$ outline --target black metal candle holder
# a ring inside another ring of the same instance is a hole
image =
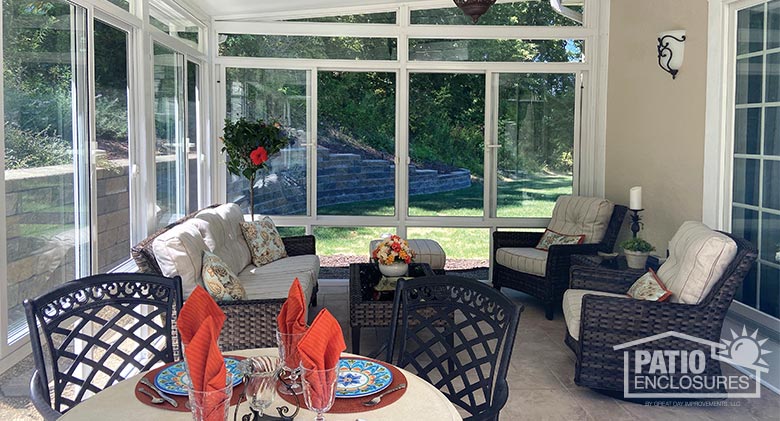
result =
[[[629,209],[633,213],[630,215],[631,219],[631,224],[630,228],[633,234],[633,238],[637,238],[638,233],[641,229],[642,224],[641,219],[639,213],[645,209]]]
[[[288,383],[283,377],[281,369],[278,375],[278,379],[284,386],[294,396],[295,402],[295,410],[292,414],[287,415],[290,411],[289,406],[280,406],[275,408],[279,416],[275,416],[267,414],[259,415],[261,414],[250,407],[250,413],[242,415],[242,421],[292,421],[298,413],[300,409],[300,403],[298,395],[294,391],[292,383]],[[234,421],[236,421],[239,408],[241,404],[242,400],[247,400],[246,395],[246,384],[244,390],[244,391],[239,399],[234,412]]]

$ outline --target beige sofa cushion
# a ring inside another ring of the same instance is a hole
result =
[[[443,270],[446,263],[446,253],[438,242],[428,239],[410,239],[408,240],[409,247],[416,252],[412,262],[421,263],[428,263],[433,270]],[[373,251],[377,246],[381,240],[372,240],[369,245],[369,256],[371,256]]]
[[[571,196],[566,195],[558,198],[554,207],[550,222],[547,228],[560,234],[573,235],[585,235],[584,243],[599,243],[604,237],[615,205],[607,199],[593,197]]]
[[[259,299],[286,298],[290,287],[295,278],[299,278],[307,303],[311,299],[319,272],[319,258],[315,255],[302,255],[298,256],[292,256],[269,263],[260,267],[251,265],[237,275],[240,279],[249,299]]]
[[[496,253],[496,262],[501,265],[519,272],[527,273],[543,277],[545,277],[548,252],[534,248],[499,248]]]
[[[721,277],[736,255],[737,245],[732,239],[725,235],[712,230],[701,222],[693,221],[686,221],[678,230],[670,242],[668,260],[657,270],[657,275],[672,293],[669,301],[677,303],[698,304],[707,295],[714,285]]]
[[[192,218],[172,228],[155,239],[152,245],[155,256],[163,275],[168,277],[181,276],[183,296],[188,297],[197,285],[203,285],[201,274],[203,252],[210,250],[204,241],[202,233],[207,227],[206,222],[198,219]]]
[[[213,208],[204,210],[198,213],[195,218],[206,222],[205,228],[201,233],[209,250],[223,260],[234,273],[240,273],[245,267],[251,263],[251,257],[249,249],[241,231],[240,225],[245,219],[239,206],[233,203],[229,203]]]
[[[573,289],[569,289],[564,292],[562,303],[563,312],[568,332],[575,340],[579,340],[581,316],[582,304],[582,300],[584,295],[588,294],[613,297],[625,299],[632,299],[624,294],[617,294],[591,290]]]

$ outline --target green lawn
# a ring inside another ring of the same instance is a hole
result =
[[[499,217],[549,217],[556,199],[561,194],[571,194],[572,177],[564,175],[531,174],[520,178],[499,180],[499,196],[497,213]],[[483,184],[475,181],[470,188],[447,192],[411,196],[410,201],[410,215],[415,216],[483,216]],[[489,230],[485,228],[412,228],[408,229],[408,238],[429,238],[439,242],[450,258],[487,258],[489,251]],[[320,255],[343,254],[366,255],[369,240],[378,238],[383,233],[395,231],[392,227],[383,228],[369,227],[364,228],[346,227],[315,227],[314,234],[317,239],[317,250]],[[393,214],[393,199],[385,199],[327,206],[317,210],[320,215],[353,215],[384,216]],[[303,233],[302,227],[279,228],[283,235],[299,235]]]

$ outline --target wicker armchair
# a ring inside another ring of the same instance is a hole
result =
[[[545,314],[548,321],[553,319],[555,307],[560,303],[563,293],[568,286],[569,279],[570,259],[571,255],[594,255],[599,252],[611,253],[623,222],[627,207],[620,205],[615,205],[604,236],[599,243],[572,245],[554,245],[550,247],[547,253],[545,277],[529,273],[521,272],[498,263],[496,259],[498,250],[502,248],[532,248],[537,245],[543,234],[542,232],[527,232],[497,231],[493,233],[493,270],[492,279],[493,285],[497,290],[506,287],[524,292],[543,301],[545,306]]]
[[[227,318],[220,335],[219,342],[220,349],[227,351],[250,348],[273,347],[277,346],[275,333],[277,326],[276,318],[285,300],[284,298],[273,298],[269,299],[254,299],[238,301],[227,301],[218,303]],[[195,216],[199,210],[159,230],[132,248],[131,252],[140,272],[162,275],[151,245],[157,237],[177,225]],[[316,253],[316,241],[314,236],[309,235],[282,238],[288,256],[312,255]],[[317,306],[318,283],[315,283],[310,305]],[[213,208],[220,205],[212,205],[207,208]]]
[[[636,280],[637,274],[595,267],[584,267],[576,266],[571,269],[571,289],[587,290],[623,295],[621,297],[587,294],[582,296],[578,340],[567,331],[565,342],[576,354],[575,384],[608,392],[624,392],[624,354],[622,350],[613,350],[614,346],[653,335],[674,331],[715,342],[719,341],[725,316],[736,291],[749,271],[757,256],[757,249],[747,241],[724,233],[736,242],[737,254],[709,292],[698,304],[647,301],[624,298],[627,291]],[[697,343],[675,337],[668,337],[652,342],[655,349],[698,350]],[[707,364],[706,376],[720,376],[719,364]],[[629,366],[633,367],[634,361],[629,361]]]

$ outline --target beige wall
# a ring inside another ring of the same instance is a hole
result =
[[[659,254],[665,252],[669,240],[682,222],[688,220],[701,220],[705,113],[707,25],[707,0],[612,0],[610,18],[605,191],[608,199],[627,205],[629,187],[642,185],[645,229],[641,235],[656,246]],[[687,30],[683,64],[675,80],[658,66],[656,44],[658,32],[683,28]],[[620,238],[625,239],[630,233],[626,227]]]

